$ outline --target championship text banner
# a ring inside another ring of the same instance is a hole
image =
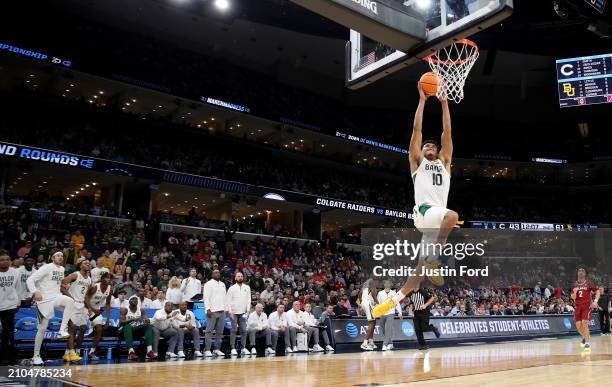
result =
[[[394,209],[316,196],[290,191],[279,190],[266,187],[178,172],[97,158],[82,156],[65,152],[10,143],[0,142],[0,156],[12,159],[29,160],[44,163],[77,168],[109,174],[155,180],[156,184],[163,182],[216,190],[233,193],[251,195],[260,198],[306,204],[315,207],[335,208],[351,212],[365,213],[399,219],[410,219],[413,215],[402,209]]]

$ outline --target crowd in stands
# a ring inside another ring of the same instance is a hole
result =
[[[121,223],[92,219],[85,216],[67,215],[50,216],[46,223],[35,220],[28,209],[20,208],[15,211],[3,210],[0,214],[0,248],[7,248],[13,258],[33,257],[38,267],[47,261],[51,249],[57,248],[64,252],[68,271],[74,270],[74,265],[81,256],[91,261],[94,280],[101,271],[110,271],[115,292],[115,305],[119,305],[136,294],[152,303],[156,300],[162,302],[170,297],[176,305],[180,299],[172,296],[173,291],[188,274],[189,268],[196,268],[196,277],[202,284],[209,280],[213,270],[218,269],[222,280],[229,288],[237,271],[242,272],[251,288],[253,305],[260,301],[268,308],[283,303],[288,306],[295,301],[311,304],[321,311],[330,304],[359,314],[360,289],[365,276],[360,268],[360,256],[358,252],[314,242],[300,243],[290,240],[238,240],[218,235],[163,234],[161,244],[149,243],[146,237],[146,230],[135,228],[131,222]],[[566,288],[538,284],[506,285],[502,288],[466,288],[438,289],[440,310],[433,308],[432,313],[438,312],[442,315],[455,314],[463,307],[466,314],[497,314],[498,308],[503,313],[569,313],[571,309]]]
[[[162,232],[160,241],[147,237],[146,224],[138,221],[96,217],[50,211],[44,216],[30,210],[25,200],[20,207],[0,209],[0,249],[7,249],[14,268],[18,269],[24,265],[39,268],[47,262],[53,251],[62,251],[67,275],[77,270],[84,260],[91,265],[91,277],[94,284],[110,275],[111,306],[125,310],[156,309],[155,315],[145,328],[123,326],[131,360],[138,358],[132,347],[134,336],[143,340],[150,348],[147,352],[148,359],[157,357],[159,338],[165,337],[168,348],[165,358],[184,357],[183,340],[186,335],[200,340],[187,309],[187,301],[202,300],[208,305],[221,305],[217,316],[214,307],[208,317],[203,352],[196,346],[194,356],[225,356],[220,344],[224,316],[229,316],[232,323],[230,342],[232,355],[238,354],[235,340],[238,326],[242,335],[242,356],[257,355],[256,338],[266,339],[265,354],[274,354],[279,340],[284,339],[285,353],[297,351],[296,336],[301,332],[314,342],[312,352],[333,351],[326,331],[320,327],[326,319],[365,315],[365,311],[360,305],[365,274],[361,268],[361,253],[343,247],[317,242],[299,242],[290,238],[286,240],[253,238],[247,240],[233,238],[232,232],[191,234]],[[498,287],[486,282],[479,286],[446,286],[431,290],[438,297],[429,312],[433,316],[450,317],[553,314],[571,314],[574,310],[569,288],[558,282],[554,286],[540,281],[555,280],[555,276],[550,273],[535,275],[539,270],[533,269],[515,283],[500,281]],[[406,298],[401,306],[403,315],[413,316],[415,306]],[[27,307],[27,294],[23,293],[22,305]],[[247,293],[242,293],[241,284],[248,285]],[[96,348],[91,348],[90,356],[97,357]],[[232,312],[231,308],[238,308],[246,312]],[[213,341],[213,324],[222,324],[216,327]],[[122,312],[121,322],[127,319],[126,314]]]

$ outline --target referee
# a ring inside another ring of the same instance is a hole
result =
[[[436,327],[429,323],[430,311],[430,307],[434,302],[436,298],[435,295],[431,294],[427,289],[413,289],[409,294],[410,299],[414,307],[414,327],[419,346],[419,350],[426,350],[430,348],[426,344],[423,333],[431,331],[436,335],[436,339],[440,337],[440,332]]]

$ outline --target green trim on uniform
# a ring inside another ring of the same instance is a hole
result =
[[[420,212],[423,217],[429,208],[430,209],[432,206],[427,204],[423,204],[418,207],[419,214]]]

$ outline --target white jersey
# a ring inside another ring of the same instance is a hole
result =
[[[362,292],[361,303],[362,306],[372,306],[372,308],[375,304],[374,298],[371,293],[369,288],[363,288]]]
[[[51,300],[61,295],[60,287],[64,276],[65,268],[52,262],[42,266],[29,277],[26,282],[29,291],[33,293],[37,291],[41,292],[44,301]]]
[[[79,270],[77,273],[77,279],[73,282],[71,284],[68,292],[72,297],[76,303],[83,304],[88,289],[91,285],[91,276],[84,277]]]
[[[417,207],[424,205],[434,206],[446,208],[450,186],[450,174],[440,159],[430,161],[424,158],[421,162],[417,169],[412,175],[414,185],[415,203]]]
[[[138,306],[136,312],[132,312],[129,306],[127,308],[126,320],[128,320],[141,317],[141,310]],[[143,324],[143,322],[141,321],[135,321],[130,323],[130,325],[134,326],[138,326]]]
[[[96,283],[95,286],[96,290],[95,294],[91,297],[90,302],[91,305],[93,309],[102,309],[106,304],[107,297],[110,295],[111,287],[112,286],[108,285],[106,291],[104,292],[101,291],[101,283]]]
[[[19,275],[20,283],[20,300],[25,300],[31,297],[32,293],[28,289],[26,282],[27,280],[36,270],[34,267],[29,272],[24,266],[20,266],[17,270]]]

